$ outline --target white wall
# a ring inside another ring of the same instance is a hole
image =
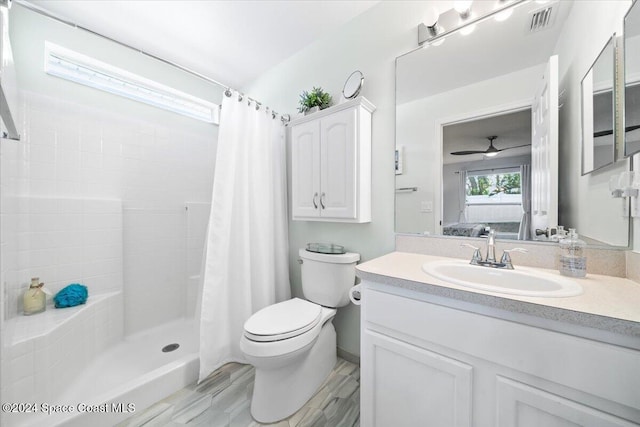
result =
[[[290,274],[293,294],[301,296],[300,272],[297,261],[297,250],[308,242],[334,242],[345,246],[348,250],[361,253],[363,262],[394,250],[394,222],[395,80],[394,61],[397,56],[417,47],[417,28],[429,5],[442,4],[448,5],[448,1],[430,2],[393,1],[380,3],[341,28],[331,33],[272,69],[244,89],[254,97],[266,102],[277,111],[295,114],[300,92],[322,85],[338,101],[345,80],[355,70],[361,70],[365,77],[363,95],[377,106],[372,121],[372,222],[368,224],[334,224],[299,221],[290,222],[289,232],[290,256]],[[352,305],[339,310],[335,322],[338,333],[338,346],[352,354],[359,354],[359,309]]]

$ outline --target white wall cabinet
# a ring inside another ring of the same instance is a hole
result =
[[[368,427],[438,426],[511,427],[627,427],[640,425],[640,352],[635,350],[475,313],[452,306],[442,305],[442,298],[435,303],[415,292],[364,281],[362,296],[361,401],[361,425]]]
[[[361,97],[296,120],[291,123],[292,201],[292,220],[304,220],[363,223],[371,221],[371,115],[375,108],[367,99]]]

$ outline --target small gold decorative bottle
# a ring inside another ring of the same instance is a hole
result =
[[[23,297],[23,301],[24,315],[30,315],[38,313],[45,311],[46,307],[46,295],[42,289],[43,283],[39,283],[39,278],[36,277],[31,279],[31,283],[29,289],[26,290]]]

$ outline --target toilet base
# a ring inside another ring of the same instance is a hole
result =
[[[289,417],[299,410],[316,392],[331,372],[337,361],[336,338],[336,331],[330,319],[322,328],[317,339],[309,350],[304,352],[297,358],[278,368],[261,368],[259,361],[255,361],[256,368],[254,389],[251,405],[251,414],[256,421],[263,423],[273,423]]]

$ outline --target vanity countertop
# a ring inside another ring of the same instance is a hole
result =
[[[550,298],[546,297],[531,297],[490,292],[460,286],[431,277],[422,270],[422,265],[427,262],[449,259],[444,257],[402,252],[393,252],[357,266],[357,274],[361,279],[424,293],[488,307],[596,329],[623,335],[640,340],[640,284],[624,278],[593,274],[588,274],[586,278],[575,279],[583,288],[584,292],[579,296]],[[556,270],[540,269],[548,273],[560,275]]]

